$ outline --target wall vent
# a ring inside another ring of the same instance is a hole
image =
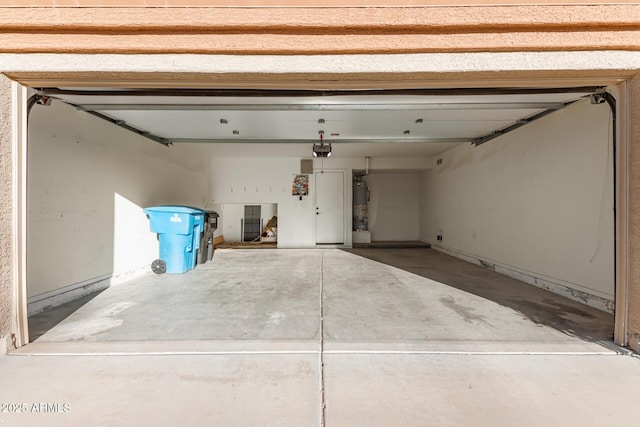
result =
[[[312,174],[313,172],[313,160],[311,159],[303,159],[301,160],[301,164],[300,173],[303,174]]]

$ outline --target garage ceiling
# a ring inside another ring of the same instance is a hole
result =
[[[461,143],[481,144],[600,91],[597,86],[559,89],[453,89],[370,91],[211,90],[129,90],[66,88],[40,89],[38,93],[67,103],[164,144],[215,143],[219,154],[231,156],[248,150],[258,156],[271,154],[279,156],[283,154],[309,156],[312,144],[319,142],[321,132],[325,141],[332,143],[334,157],[383,156],[398,157],[435,155]]]

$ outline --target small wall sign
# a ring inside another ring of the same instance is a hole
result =
[[[292,187],[292,196],[308,196],[309,192],[309,175],[305,174],[300,174],[295,176]]]

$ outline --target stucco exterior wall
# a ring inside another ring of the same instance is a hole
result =
[[[8,7],[116,7],[120,6],[133,7],[164,7],[168,8],[191,7],[229,7],[229,0],[4,0]],[[349,0],[348,7],[408,7],[445,5],[449,6],[472,5],[487,5],[491,4],[506,5],[531,4],[531,0]],[[298,7],[302,8],[315,7],[346,7],[344,0],[234,0],[233,5],[237,7]],[[544,4],[576,4],[583,5],[588,2],[581,0],[545,0]],[[609,4],[634,3],[634,0],[598,0],[595,4]]]
[[[628,304],[628,334],[629,344],[632,349],[639,351],[640,337],[640,73],[628,82],[629,109],[627,117],[629,121],[629,201],[628,220],[629,224],[628,247],[628,279],[629,283]]]
[[[13,282],[12,205],[12,112],[11,81],[4,76],[0,75],[0,354],[5,353],[10,340],[12,319],[14,311]]]
[[[238,7],[168,8],[95,7],[77,8],[0,8],[0,52],[135,53],[281,54],[321,54],[461,52],[541,51],[640,50],[640,4],[620,4],[616,5],[556,5],[389,7],[284,7],[259,9]]]

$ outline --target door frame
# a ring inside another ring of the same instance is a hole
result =
[[[613,340],[615,344],[622,346],[629,346],[629,283],[630,269],[633,263],[629,259],[630,209],[629,203],[630,177],[629,138],[629,90],[627,82],[623,81],[617,85],[616,101],[616,110],[617,120],[613,118],[618,127],[613,129],[617,142],[614,148],[614,157],[613,161],[615,166],[614,181],[614,196],[615,200],[614,229],[615,236],[614,259],[614,323]]]
[[[12,277],[14,285],[14,298],[13,305],[14,325],[13,344],[17,349],[29,343],[28,317],[27,302],[28,297],[27,290],[27,172],[28,109],[28,88],[14,81],[11,88],[12,103],[12,178],[13,230],[12,234],[13,268]]]
[[[352,192],[351,181],[349,177],[351,174],[351,170],[345,169],[325,169],[321,170],[315,170],[313,175],[314,181],[313,185],[314,191],[314,196],[313,200],[314,206],[317,206],[317,184],[316,175],[323,173],[342,173],[343,179],[343,243],[336,246],[351,248],[352,246],[352,235],[350,231],[352,227],[352,217],[350,208],[352,203]],[[313,209],[313,214],[314,218],[313,225],[313,241],[318,246],[316,232],[316,218],[315,209]],[[322,244],[321,245],[326,247],[328,245]]]

